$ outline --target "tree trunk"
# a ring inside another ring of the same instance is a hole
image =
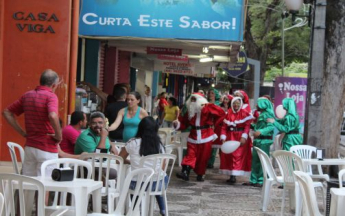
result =
[[[340,140],[340,129],[344,111],[345,101],[345,44],[345,0],[333,0],[331,1],[327,1],[326,20],[326,38],[324,62],[325,64],[323,76],[322,100],[321,104],[322,110],[322,123],[323,127],[321,131],[321,146],[327,149],[327,156],[333,157],[337,157]],[[314,34],[318,34],[316,30]]]

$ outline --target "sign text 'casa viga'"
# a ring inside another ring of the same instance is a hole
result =
[[[52,26],[52,22],[59,22],[59,21],[58,17],[54,14],[55,13],[51,14],[43,12],[39,13],[28,13],[20,11],[13,13],[13,19],[19,21],[16,25],[19,30],[19,31],[23,32],[42,33],[55,33],[55,32]]]

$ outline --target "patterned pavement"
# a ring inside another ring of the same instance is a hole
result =
[[[234,185],[229,185],[226,181],[229,177],[218,173],[219,164],[216,163],[214,169],[208,169],[205,180],[204,182],[197,182],[195,173],[191,172],[190,181],[186,182],[176,178],[175,173],[180,171],[179,167],[175,166],[171,181],[167,191],[169,214],[171,216],[225,216],[229,215],[242,216],[265,216],[280,215],[282,194],[283,194],[283,190],[273,186],[271,193],[271,200],[269,204],[267,212],[261,212],[261,188],[259,188],[248,186],[242,186],[242,182],[247,182],[249,178],[243,177],[237,177],[237,183]],[[294,212],[289,210],[289,201],[287,197],[285,204],[285,215],[294,215]],[[323,211],[321,195],[318,190],[319,199],[318,197],[320,211]],[[159,215],[157,211],[155,215]]]

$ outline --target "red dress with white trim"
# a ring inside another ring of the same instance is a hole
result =
[[[237,150],[230,154],[221,153],[220,158],[220,173],[224,174],[237,176],[241,175],[245,175],[249,176],[251,171],[251,161],[252,157],[251,148],[251,140],[249,136],[250,126],[253,118],[251,114],[246,111],[245,109],[241,109],[237,112],[235,112],[230,108],[224,122],[221,134],[221,139],[225,139],[227,141],[233,140],[234,141],[240,141],[242,137],[248,140],[244,145],[239,147]]]
[[[251,113],[251,108],[249,104],[245,103],[244,103],[242,107],[242,109],[248,112],[249,113]]]
[[[248,113],[252,113],[251,106],[250,108],[249,102],[249,98],[246,92],[245,92],[241,90],[238,91],[243,95],[243,102],[242,109],[247,111]],[[250,135],[247,141],[251,148],[252,146],[253,148],[253,143],[251,138]]]
[[[199,175],[204,175],[206,170],[208,160],[211,155],[212,146],[212,142],[218,137],[214,132],[213,128],[214,126],[214,122],[218,120],[221,117],[225,115],[225,113],[222,108],[213,104],[209,103],[205,104],[200,113],[196,113],[196,115],[190,119],[188,117],[188,113],[185,113],[185,115],[178,118],[180,123],[176,129],[183,130],[191,126],[191,130],[188,138],[187,147],[187,155],[183,159],[181,164],[184,165],[189,166],[194,169],[194,172]]]

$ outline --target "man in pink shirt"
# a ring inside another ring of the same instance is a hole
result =
[[[72,113],[70,125],[66,126],[62,131],[62,140],[60,144],[60,147],[63,152],[70,154],[74,154],[74,147],[77,139],[81,132],[81,129],[86,127],[87,123],[87,118],[85,114],[81,111],[76,111]]]
[[[16,101],[6,108],[3,112],[4,117],[11,126],[21,135],[26,138],[25,149],[25,162],[22,170],[24,175],[33,176],[40,176],[41,174],[40,169],[43,162],[47,160],[58,158],[58,144],[62,141],[61,129],[59,124],[58,109],[58,98],[54,92],[59,84],[59,77],[57,73],[50,69],[46,69],[41,75],[40,80],[40,86],[36,87],[36,89],[27,92]],[[25,120],[25,129],[24,131],[17,121],[15,116],[18,116],[24,113]],[[49,175],[54,167],[49,167],[46,174]]]

